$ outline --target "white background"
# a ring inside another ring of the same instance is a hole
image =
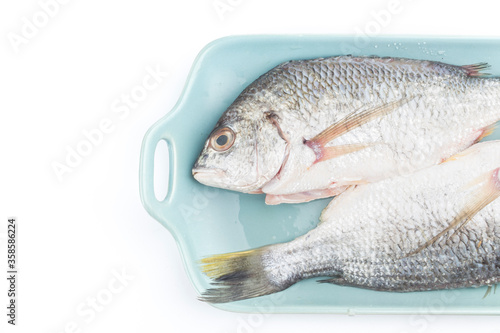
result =
[[[444,332],[442,331],[500,333],[500,319],[496,317],[432,316],[429,309],[412,316],[280,315],[254,316],[221,311],[199,301],[184,270],[173,237],[145,212],[140,202],[138,187],[138,164],[141,141],[147,129],[173,107],[180,94],[194,58],[204,45],[219,37],[238,34],[294,34],[298,33],[355,34],[374,20],[373,13],[389,8],[389,1],[313,1],[215,0],[192,1],[118,0],[66,0],[45,23],[40,3],[34,0],[19,0],[0,3],[0,144],[1,150],[0,171],[0,234],[0,270],[5,273],[5,221],[8,216],[17,216],[19,223],[19,268],[18,327],[6,325],[7,283],[0,273],[0,332],[286,332]],[[399,0],[399,10],[380,30],[381,34],[500,36],[499,8],[486,1],[470,2]],[[105,118],[112,119],[114,126],[79,164],[58,178],[52,167],[54,162],[65,163],[68,147],[75,149],[85,138],[83,131],[95,130]],[[112,112],[124,94],[130,94],[148,74],[147,67],[170,73],[128,114]],[[93,313],[87,302],[98,295],[108,304]],[[25,19],[43,26],[27,35]],[[121,283],[114,280],[114,275],[124,270],[131,280]],[[226,11],[217,12],[215,5],[225,5]]]

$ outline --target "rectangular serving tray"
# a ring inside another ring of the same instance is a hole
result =
[[[195,181],[191,174],[192,166],[219,117],[244,88],[264,73],[281,63],[290,60],[335,56],[344,54],[401,57],[439,61],[460,65],[488,62],[491,66],[489,73],[500,76],[500,40],[481,38],[466,39],[462,38],[408,37],[391,36],[372,38],[362,38],[358,36],[289,36],[239,36],[222,38],[211,43],[202,50],[195,61],[183,92],[176,106],[147,132],[143,142],[140,164],[140,189],[142,202],[147,211],[172,233],[177,242],[188,274],[198,294],[209,287],[209,279],[200,272],[197,261],[205,256],[249,249],[273,243],[289,241],[315,227],[321,212],[330,200],[325,199],[302,204],[266,206],[263,195],[250,195],[207,187]],[[500,314],[500,293],[484,297],[487,287],[439,291],[404,293],[381,292],[317,283],[315,279],[300,282],[281,293],[248,300],[215,305],[224,310],[243,312],[379,314]],[[153,183],[154,155],[157,143],[165,139],[169,149],[169,185],[167,197],[160,202],[155,198]],[[500,139],[498,131],[487,139]]]

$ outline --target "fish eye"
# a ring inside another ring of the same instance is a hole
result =
[[[223,127],[223,128],[218,129],[211,135],[210,142],[210,146],[217,151],[225,151],[229,149],[234,143],[235,139],[235,134],[233,130],[227,127]]]

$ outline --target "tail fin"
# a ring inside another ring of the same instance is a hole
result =
[[[265,295],[286,289],[275,282],[271,281],[267,275],[263,265],[263,255],[269,247],[263,247],[255,249],[246,251],[215,255],[201,260],[202,270],[205,274],[215,281],[211,284],[215,287],[208,289],[201,295],[200,300],[212,303],[223,303],[246,299]]]

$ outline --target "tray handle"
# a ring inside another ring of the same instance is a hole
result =
[[[140,194],[142,203],[150,215],[151,215],[161,222],[161,217],[157,215],[161,210],[161,206],[169,203],[172,197],[174,188],[173,184],[175,171],[174,169],[175,149],[174,140],[171,139],[167,129],[163,126],[161,126],[161,120],[148,130],[148,131],[143,139],[139,169],[139,178]],[[167,143],[169,158],[169,177],[167,193],[164,199],[160,201],[156,198],[154,191],[154,163],[155,153],[157,145],[162,139]]]

